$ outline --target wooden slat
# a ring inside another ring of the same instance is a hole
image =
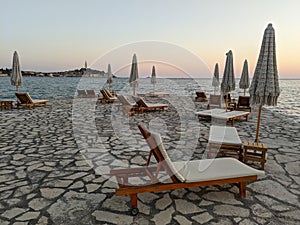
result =
[[[120,188],[116,190],[116,195],[129,195],[138,193],[149,192],[154,192],[161,191],[178,189],[183,188],[188,188],[204,186],[219,185],[221,184],[236,183],[251,181],[257,180],[257,175],[253,175],[255,176],[249,176],[236,178],[232,178],[216,180],[206,181],[187,183],[163,183],[165,184],[160,183],[142,186],[131,186]]]
[[[141,167],[133,168],[119,169],[111,170],[110,172],[110,176],[113,176],[123,174],[130,174],[145,173],[145,170],[146,168],[152,172],[155,172],[157,168],[157,166],[151,166],[149,167]]]

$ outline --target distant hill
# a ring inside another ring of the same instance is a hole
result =
[[[22,71],[22,75],[24,76],[28,76],[47,77],[80,77],[84,76],[89,77],[105,77],[106,75],[107,74],[103,71],[101,71],[89,68],[85,69],[86,68],[80,68],[82,69],[78,69],[60,72],[46,72],[26,71]],[[0,74],[10,76],[11,72],[11,69],[5,68],[7,69],[2,69],[4,68],[0,69]]]

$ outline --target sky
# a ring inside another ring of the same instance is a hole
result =
[[[227,52],[232,49],[233,55],[235,76],[240,78],[245,58],[248,62],[249,76],[253,76],[265,28],[271,22],[275,30],[277,62],[280,78],[300,78],[300,12],[300,0],[250,0],[246,1],[238,0],[138,0],[51,0],[46,1],[34,0],[0,0],[1,4],[0,23],[0,68],[11,68],[13,52],[17,50],[20,60],[22,70],[29,70],[45,72],[71,70],[83,67],[86,60],[90,68],[106,71],[108,62],[112,67],[112,72],[120,76],[129,76],[130,65],[134,52],[138,57],[140,76],[151,76],[152,65],[156,65],[157,77],[187,76],[210,77],[213,72],[215,64],[219,64],[220,76],[222,76]]]

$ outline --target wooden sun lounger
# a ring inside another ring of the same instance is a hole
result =
[[[236,110],[232,111],[229,111],[227,112],[214,115],[214,119],[223,120],[225,120],[232,123],[232,127],[234,124],[234,122],[236,119],[245,118],[247,122],[248,120],[248,119],[250,112],[241,111],[237,111]]]
[[[214,121],[218,121],[216,120],[222,121],[226,121],[231,122],[232,125],[234,125],[234,122],[236,119],[245,118],[247,122],[250,112],[240,111],[235,110],[226,112],[226,110],[217,108],[214,109],[200,111],[195,113],[199,118],[210,119],[214,119]]]
[[[79,98],[83,97],[86,97],[87,93],[86,95],[86,90],[77,89],[77,97],[81,97]]]
[[[170,95],[170,93],[162,92],[151,92],[143,94],[143,96],[148,97],[169,97]]]
[[[250,97],[248,96],[239,96],[237,106],[237,110],[243,111],[247,111],[251,112],[250,99]]]
[[[130,115],[134,115],[135,111],[139,110],[138,109],[138,106],[134,103],[135,104],[130,103],[126,97],[127,96],[122,95],[118,95],[117,97],[121,104],[116,106],[121,108],[123,112],[128,114]]]
[[[106,88],[104,89],[109,97],[114,98],[112,97],[116,98],[116,93],[114,92],[112,92],[108,89]]]
[[[133,98],[137,104],[138,105],[138,109],[140,113],[144,113],[144,111],[151,111],[159,109],[164,110],[166,110],[168,106],[167,104],[150,104],[145,101],[142,97],[139,97],[133,96]]]
[[[195,114],[200,118],[211,119],[213,117],[218,114],[224,113],[227,111],[224,109],[219,108],[216,108],[212,109],[206,110],[195,112]]]
[[[5,109],[12,109],[15,102],[15,100],[9,99],[0,99],[0,110]]]
[[[29,94],[30,93],[15,93],[15,94],[17,98],[17,107],[19,108],[21,106],[25,106],[30,109],[34,106],[37,105],[46,105],[48,102],[48,100],[33,100]]]
[[[95,91],[96,90],[86,90],[86,93],[87,97],[96,97],[97,95]]]
[[[116,100],[118,99],[110,93],[109,90],[105,89],[103,89],[101,90],[100,91],[103,97],[102,98],[98,98],[99,101],[103,103],[112,103]]]
[[[85,90],[77,89],[77,97],[82,98],[87,98],[96,97],[97,95],[95,91],[96,90]]]
[[[223,156],[228,156],[237,158],[241,161],[243,161],[243,147],[242,142],[237,131],[235,127],[221,126],[212,125],[210,127],[208,143],[208,157],[212,157],[212,153],[214,158],[215,157],[217,156],[217,152]]]
[[[222,108],[222,102],[221,95],[210,95],[209,100],[209,102],[207,106],[207,109],[220,108]]]
[[[196,94],[195,101],[202,101],[203,102],[208,101],[207,97],[205,93],[206,92],[202,92],[196,91]]]
[[[140,124],[138,126],[143,136],[146,140],[150,148],[147,162],[145,167],[111,170],[110,175],[116,177],[119,186],[116,191],[116,195],[129,195],[131,200],[131,215],[138,215],[137,198],[138,193],[171,190],[182,188],[187,188],[234,183],[239,183],[239,190],[241,197],[246,197],[246,182],[257,180],[258,175],[264,175],[264,172],[252,168],[233,158],[229,158],[207,159],[173,163],[169,157],[167,152],[164,147],[159,134],[151,133]],[[142,185],[134,185],[130,183],[130,178],[134,177],[148,177],[150,181],[148,184]],[[166,173],[170,179],[166,182],[160,182],[158,176],[163,171]],[[159,163],[155,166],[150,166],[150,161],[152,154]]]

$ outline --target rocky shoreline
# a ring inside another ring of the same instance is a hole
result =
[[[26,71],[22,71],[22,75],[25,76],[44,77],[80,77],[84,76],[89,77],[103,77],[107,76],[105,72],[88,68],[79,68],[81,69],[76,69],[67,71],[57,72],[46,72]],[[4,68],[0,69],[0,76],[10,76],[11,72],[11,69],[2,69]]]
[[[299,124],[287,118],[264,109],[262,115],[260,141],[269,145],[268,156],[265,168],[266,176],[247,185],[247,195],[245,199],[240,198],[237,185],[223,185],[143,194],[139,195],[140,214],[133,218],[129,213],[129,196],[115,196],[116,183],[114,179],[107,176],[110,168],[129,165],[144,166],[148,153],[148,147],[137,129],[137,122],[143,122],[146,126],[161,132],[166,148],[174,160],[187,158],[194,159],[201,158],[206,148],[211,122],[199,120],[195,116],[193,111],[205,109],[205,103],[194,102],[170,96],[163,99],[147,98],[147,101],[169,103],[167,111],[146,113],[128,117],[119,111],[115,104],[96,104],[96,99],[68,99],[50,100],[48,107],[38,107],[31,110],[25,109],[1,110],[0,115],[1,120],[0,127],[0,225],[35,224],[62,224],[66,225],[85,224],[226,224],[250,225],[255,224],[298,224],[300,220],[299,192],[300,182],[300,151]],[[248,122],[241,120],[236,122],[235,126],[242,140],[254,140],[257,110],[254,109]]]

